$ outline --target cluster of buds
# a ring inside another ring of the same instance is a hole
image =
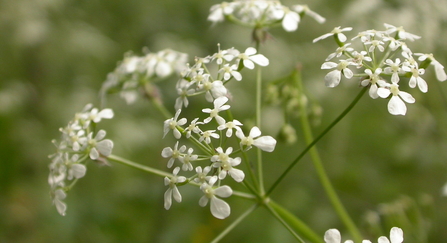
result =
[[[164,148],[161,155],[168,160],[167,165],[168,169],[174,167],[172,176],[164,178],[165,185],[169,187],[165,194],[165,208],[169,209],[172,204],[172,198],[178,202],[183,200],[177,186],[193,183],[199,186],[204,195],[199,201],[199,205],[204,206],[210,202],[212,216],[221,219],[228,217],[231,211],[229,205],[221,199],[232,195],[233,191],[230,186],[224,185],[227,175],[237,182],[242,182],[246,176],[242,169],[235,168],[242,163],[249,163],[236,156],[245,152],[254,146],[264,151],[273,152],[277,141],[271,136],[262,136],[259,127],[252,127],[248,136],[245,135],[240,121],[233,119],[227,120],[221,110],[230,115],[229,92],[225,85],[230,80],[242,81],[242,76],[239,71],[243,68],[254,69],[255,63],[261,66],[268,66],[268,59],[261,54],[256,54],[256,50],[251,47],[242,53],[235,49],[221,50],[210,56],[203,58],[197,58],[195,64],[183,72],[183,78],[177,83],[177,89],[179,96],[175,105],[177,111],[174,117],[166,120],[164,124],[164,137],[172,131],[174,137],[178,140],[174,146]],[[206,117],[196,117],[188,124],[187,118],[180,118],[182,107],[187,107],[189,102],[187,98],[199,94],[204,94],[207,101],[212,102],[214,108],[205,108],[201,110]],[[182,137],[186,138],[196,146],[200,152],[196,153],[194,148],[179,144]],[[236,148],[226,145],[231,144],[231,138],[235,138]],[[214,69],[208,68],[214,62],[218,68]],[[212,73],[208,70],[216,70],[217,73]],[[179,175],[186,172],[189,176]]]
[[[66,205],[62,200],[66,198],[66,192],[70,190],[77,180],[85,176],[86,172],[86,163],[90,160],[96,161],[102,164],[107,163],[105,158],[111,154],[113,147],[113,140],[105,139],[106,133],[104,130],[95,131],[96,124],[103,119],[111,119],[115,115],[111,109],[104,109],[100,111],[89,103],[81,112],[76,114],[73,120],[70,121],[66,127],[59,129],[62,134],[60,141],[52,140],[57,148],[57,152],[49,156],[51,160],[49,167],[50,171],[48,181],[51,188],[51,195],[57,210],[61,215],[65,215]]]
[[[107,79],[103,84],[101,91],[102,98],[109,93],[119,92],[121,97],[129,104],[134,102],[139,95],[139,91],[142,87],[146,96],[157,96],[153,91],[147,91],[154,88],[154,87],[150,85],[164,79],[173,74],[180,74],[181,71],[185,69],[188,57],[187,54],[179,52],[170,49],[166,49],[155,53],[149,52],[143,56],[136,56],[128,53],[113,72],[108,74]]]
[[[261,29],[268,28],[280,25],[287,31],[290,32],[297,30],[300,21],[303,16],[307,15],[313,18],[320,23],[325,23],[325,18],[314,12],[306,5],[295,5],[290,8],[281,4],[280,1],[266,0],[236,0],[232,2],[225,2],[211,6],[209,17],[208,15],[208,20],[216,23],[227,19],[237,24],[255,29]]]
[[[390,97],[388,105],[388,111],[394,115],[406,115],[407,108],[404,102],[413,103],[416,101],[411,94],[400,90],[399,82],[403,79],[408,80],[408,87],[413,88],[418,87],[422,93],[428,92],[428,86],[426,82],[422,77],[426,69],[430,64],[434,67],[438,81],[445,81],[447,78],[444,68],[431,54],[413,53],[407,45],[407,41],[414,41],[421,38],[418,36],[407,32],[401,27],[396,27],[389,24],[385,24],[386,30],[382,31],[372,30],[361,32],[351,40],[361,42],[361,51],[357,51],[351,43],[346,43],[347,39],[343,32],[353,30],[350,27],[344,28],[337,27],[331,32],[314,39],[314,43],[327,37],[334,36],[335,40],[339,46],[334,53],[331,53],[321,67],[323,69],[334,69],[325,76],[326,87],[336,87],[340,82],[343,74],[345,78],[350,79],[354,76],[361,77],[361,86],[369,86],[369,94],[371,98],[375,99],[379,97],[384,98]],[[353,74],[352,67],[358,70],[363,69],[359,74]],[[340,60],[337,62],[330,61],[336,58]]]

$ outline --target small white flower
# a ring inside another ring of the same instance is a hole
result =
[[[66,198],[66,194],[64,190],[62,189],[57,189],[53,194],[53,203],[56,207],[57,210],[60,215],[65,216],[65,213],[67,208],[66,204],[61,200],[64,200]]]
[[[167,211],[171,206],[172,204],[172,197],[176,201],[181,203],[182,197],[177,187],[177,183],[182,183],[186,181],[186,177],[182,176],[177,176],[178,173],[180,169],[180,167],[176,167],[173,171],[173,176],[170,178],[166,177],[164,178],[164,182],[165,186],[170,186],[167,190],[164,195],[164,206]]]
[[[199,85],[198,83],[198,88],[204,91],[205,91],[205,97],[208,102],[213,102],[214,99],[217,98],[226,96],[227,92],[227,90],[222,81],[218,80],[212,81],[209,80],[208,75],[207,78],[203,80]]]
[[[238,127],[243,125],[243,124],[237,120],[234,120],[218,126],[217,128],[218,130],[222,130],[227,129],[226,135],[227,137],[231,137],[233,134],[233,129],[237,129],[235,130],[241,129]]]
[[[339,25],[338,27],[336,27],[329,33],[323,35],[314,39],[313,42],[314,43],[320,40],[325,39],[331,36],[336,35],[341,42],[345,42],[347,39],[347,37],[341,32],[350,31],[352,30],[352,27],[346,27],[341,29]]]
[[[388,74],[392,74],[391,80],[394,84],[395,83],[399,82],[399,74],[403,73],[402,72],[401,66],[400,68],[401,63],[399,58],[396,58],[395,62],[394,62],[390,59],[388,59],[384,62],[389,66],[384,69],[384,73]]]
[[[384,25],[387,29],[386,33],[389,34],[393,34],[391,33],[397,32],[397,34],[399,38],[404,40],[409,39],[407,40],[413,41],[421,38],[421,37],[414,34],[409,33],[404,30],[402,26],[398,27],[388,24],[385,23]]]
[[[284,16],[282,21],[282,25],[285,31],[290,32],[297,30],[299,22],[300,22],[300,17],[298,13],[290,10],[289,8],[285,7],[284,8]]]
[[[324,23],[326,19],[317,13],[313,11],[306,5],[296,5],[292,6],[292,9],[299,13],[299,14],[303,13],[308,16],[312,17],[314,19],[319,23],[322,24]]]
[[[106,132],[103,130],[99,130],[94,139],[93,137],[92,139],[93,133],[88,134],[88,143],[91,148],[89,155],[89,157],[93,160],[97,160],[100,156],[101,155],[106,157],[110,155],[112,151],[114,143],[109,139],[104,139],[105,135],[106,137]]]
[[[202,167],[199,166],[195,168],[197,175],[197,176],[198,177],[194,178],[194,182],[201,184],[206,183],[210,180],[211,176],[206,175],[211,171],[212,168],[210,166],[206,166],[202,171]]]
[[[364,45],[371,45],[368,50],[370,52],[374,52],[376,48],[379,49],[380,52],[383,52],[385,50],[383,44],[384,46],[384,42],[380,40],[372,40],[364,43],[366,44]]]
[[[326,62],[322,64],[321,69],[335,69],[327,74],[324,79],[325,79],[325,85],[328,87],[335,87],[340,83],[341,79],[341,74],[343,73],[345,77],[349,79],[353,77],[353,72],[347,66],[354,65],[356,64],[352,62],[347,60],[340,60],[339,64],[332,62]]]
[[[220,44],[218,44],[218,52],[216,53],[212,56],[212,60],[216,60],[216,63],[219,65],[223,64],[223,60],[229,62],[235,58],[235,55],[233,55],[234,51],[234,49],[224,50],[220,50]]]
[[[180,162],[184,165],[182,165],[182,170],[187,171],[191,171],[193,170],[193,166],[192,166],[191,162],[196,160],[198,159],[198,155],[192,154],[193,150],[193,148],[189,148],[187,152],[187,153],[180,157],[179,158]]]
[[[350,54],[352,55],[352,60],[357,67],[357,68],[361,68],[363,66],[363,62],[365,61],[370,62],[372,61],[372,58],[369,56],[366,55],[369,54],[365,51],[357,52],[358,51],[354,51]]]
[[[184,79],[180,79],[177,84],[176,86],[177,92],[179,96],[176,100],[175,105],[175,109],[178,110],[182,108],[183,106],[186,107],[189,105],[189,102],[187,97],[192,95],[195,93],[194,89],[190,89],[190,87],[192,84],[192,82],[188,82],[188,81]]]
[[[177,158],[179,161],[182,154],[186,149],[186,146],[184,145],[179,148],[181,149],[178,149],[178,146],[179,142],[177,141],[173,149],[169,147],[167,147],[163,149],[161,154],[163,158],[170,158],[167,164],[167,168],[171,168]]]
[[[220,135],[216,133],[215,134],[215,130],[208,130],[203,132],[202,133],[200,139],[199,137],[199,142],[205,141],[208,144],[212,143],[211,142],[211,138],[215,138],[216,139],[220,138]]]
[[[181,118],[181,119],[177,121],[178,118],[181,112],[181,109],[178,109],[174,117],[170,119],[165,120],[164,125],[164,132],[163,139],[169,131],[169,130],[173,130],[174,137],[177,139],[179,139],[181,138],[181,134],[179,130],[178,131],[177,126],[181,126],[185,124],[187,121],[187,119],[185,118]]]
[[[350,47],[351,43],[347,43],[341,47],[338,47],[335,52],[330,54],[326,59],[325,61],[328,61],[334,58],[335,57],[339,57],[345,52],[352,52],[354,49]]]
[[[186,128],[185,127],[186,134],[186,138],[190,138],[192,132],[198,134],[202,132],[198,126],[200,124],[205,124],[202,122],[197,122],[199,118],[195,118],[195,119],[191,121],[190,125]]]
[[[369,75],[369,78],[367,78],[361,81],[361,85],[364,86],[370,85],[369,93],[370,97],[374,99],[378,98],[378,93],[377,95],[378,88],[380,85],[381,87],[384,82],[380,77],[382,70],[381,68],[377,68],[374,72],[373,74],[370,69],[366,69],[365,72],[365,73]]]
[[[217,176],[214,176],[209,179],[209,182],[201,185],[200,188],[205,195],[201,197],[199,201],[199,205],[203,207],[207,205],[210,200],[210,206],[211,212],[213,216],[219,219],[223,219],[228,217],[231,213],[231,209],[228,203],[217,197],[217,196],[221,197],[226,198],[232,195],[233,191],[230,187],[226,185],[215,188],[213,186],[217,180]]]
[[[245,176],[244,172],[241,170],[233,168],[233,166],[238,166],[241,162],[241,158],[239,157],[233,159],[230,156],[233,150],[233,148],[232,147],[228,147],[226,151],[224,152],[222,148],[220,147],[215,150],[219,153],[218,154],[211,157],[211,161],[214,162],[213,167],[219,168],[222,170],[219,174],[219,179],[222,180],[226,177],[227,173],[228,174],[237,182],[242,182]]]
[[[269,65],[269,61],[264,55],[260,54],[256,54],[257,52],[256,48],[250,47],[246,49],[247,50],[243,53],[239,54],[238,58],[240,58],[240,60],[246,68],[250,69],[254,69],[254,63],[255,63],[261,66],[267,66]]]
[[[402,69],[405,71],[413,73],[409,81],[409,85],[411,88],[415,88],[416,86],[417,85],[420,90],[424,93],[426,93],[428,90],[428,86],[426,82],[421,76],[422,75],[425,73],[425,69],[419,69],[416,67],[403,66]]]
[[[379,237],[378,242],[379,243],[402,243],[404,239],[403,236],[403,231],[402,229],[397,227],[393,227],[390,231],[390,238],[388,239],[387,237],[383,236]]]
[[[398,87],[400,87],[395,83],[391,83],[393,84],[388,84],[384,87],[380,87],[377,92],[380,97],[382,98],[386,98],[391,94],[393,95],[392,96],[388,103],[388,111],[393,115],[405,115],[407,110],[405,103],[401,100],[403,100],[408,103],[414,103],[415,99],[409,93],[402,91],[400,91]]]
[[[428,54],[416,53],[413,55],[419,56],[418,60],[420,61],[424,61],[427,59],[431,60],[430,61],[430,64],[434,66],[437,79],[442,82],[443,81],[447,80],[447,76],[445,70],[444,71],[444,66],[440,63],[434,58],[433,54]]]
[[[246,137],[241,129],[236,130],[236,135],[240,140],[241,138],[240,145],[242,146],[246,146],[246,150],[251,149],[252,145],[257,147],[262,150],[268,152],[272,152],[275,148],[276,144],[276,140],[273,137],[269,136],[264,136],[260,137],[261,133],[260,129],[258,127],[254,126],[250,131],[249,135],[250,136]]]
[[[204,120],[204,123],[208,123],[214,118],[218,123],[220,125],[225,123],[225,119],[223,118],[218,114],[220,111],[227,110],[230,108],[230,105],[225,105],[225,104],[228,100],[228,98],[224,96],[222,97],[220,97],[214,100],[214,109],[207,108],[203,109],[202,108],[202,112],[211,114],[210,115],[210,116]]]
[[[223,73],[223,80],[227,81],[228,80],[232,77],[236,78],[235,79],[235,80],[240,81],[242,80],[242,76],[237,70],[237,65],[234,64],[230,66],[229,64],[225,64],[219,71],[219,73]]]
[[[103,119],[109,119],[113,118],[114,114],[112,109],[104,109],[100,111],[96,108],[94,108],[88,113],[86,113],[84,119],[91,121],[95,122],[93,123],[98,123]]]

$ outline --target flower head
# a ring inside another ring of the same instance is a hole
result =
[[[240,143],[241,146],[245,146],[247,150],[251,148],[253,146],[255,146],[266,152],[272,152],[275,148],[276,144],[276,140],[273,137],[269,136],[261,136],[261,132],[259,128],[255,126],[249,131],[249,136],[245,136],[242,130],[237,130],[236,132],[236,136],[241,140]]]
[[[205,183],[200,186],[200,188],[204,194],[199,201],[199,205],[203,207],[207,205],[210,200],[210,206],[211,212],[213,216],[219,219],[223,219],[228,217],[231,213],[231,209],[228,203],[217,197],[217,196],[225,198],[231,196],[233,192],[231,188],[226,185],[215,188],[214,185],[218,179],[217,176],[214,176],[209,179],[208,183]]]

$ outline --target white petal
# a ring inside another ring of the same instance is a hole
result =
[[[164,208],[167,210],[171,207],[172,203],[172,190],[171,188],[167,188],[169,189],[165,192],[164,197]]]
[[[92,148],[89,154],[89,157],[93,160],[95,160],[99,158],[99,154],[96,148]]]
[[[228,100],[228,98],[226,97],[220,97],[214,100],[214,107],[217,108],[222,107]]]
[[[106,132],[104,130],[100,130],[100,132],[99,130],[95,137],[95,140],[100,141],[98,140],[102,140],[106,135]]]
[[[397,227],[393,227],[390,232],[390,239],[392,243],[402,243],[404,239],[403,236],[403,231],[402,229]]]
[[[391,93],[392,92],[388,89],[384,88],[378,88],[377,93],[381,98],[387,98]]]
[[[331,88],[335,87],[340,83],[341,77],[341,72],[338,70],[333,70],[326,75],[324,79],[325,80],[325,84],[326,86]]]
[[[82,164],[73,164],[70,169],[70,174],[68,179],[70,179],[71,176],[78,179],[84,177],[86,173],[86,166]]]
[[[405,103],[397,96],[395,96],[393,95],[388,103],[388,111],[393,115],[405,115],[407,110]]]
[[[336,67],[337,67],[338,64],[334,62],[326,62],[322,64],[321,69],[332,69]]]
[[[254,69],[254,64],[251,60],[247,59],[246,59],[242,61],[244,62],[243,63],[246,68],[250,69]]]
[[[112,109],[104,109],[100,111],[98,115],[102,118],[110,119],[113,118],[114,114]]]
[[[290,32],[294,31],[298,28],[298,24],[300,20],[300,17],[297,12],[289,11],[284,17],[282,23],[283,28],[287,31]]]
[[[260,129],[256,126],[255,126],[250,130],[249,137],[255,138],[261,135],[261,133]]]
[[[387,237],[383,236],[382,236],[378,238],[378,243],[390,243],[390,242]]]
[[[177,187],[176,186],[172,188],[172,195],[174,199],[178,202],[181,202],[182,201],[182,197]]]
[[[376,84],[372,84],[370,87],[369,92],[370,97],[374,99],[378,98],[379,97],[378,92],[378,86]]]
[[[251,60],[257,64],[261,66],[267,66],[269,65],[269,61],[265,56],[261,54],[256,54],[258,55],[251,56],[250,59]]]
[[[347,39],[346,35],[345,35],[342,33],[338,33],[337,35],[339,40],[342,42],[345,42]]]
[[[412,95],[406,92],[402,91],[401,92],[400,90],[399,95],[405,102],[410,103],[414,103],[415,101],[414,97],[412,97]]]
[[[164,61],[159,61],[156,67],[155,71],[158,77],[165,77],[171,74],[172,70],[172,68],[170,64]]]
[[[341,243],[341,237],[340,232],[336,229],[330,229],[326,231],[324,237],[324,241],[327,243]]]
[[[199,201],[199,205],[203,207],[206,206],[209,200],[206,196],[202,196]]]
[[[229,172],[230,176],[237,182],[242,182],[244,180],[245,176],[244,172],[241,170],[233,168]]]
[[[343,71],[344,76],[348,79],[352,78],[353,76],[353,72],[348,68],[344,68]]]
[[[252,55],[256,54],[257,50],[256,49],[252,47],[248,47],[245,52],[245,54],[249,56]]]
[[[321,36],[314,39],[313,42],[314,43],[318,41],[326,38],[333,35],[333,33],[329,33],[325,34]]]
[[[443,81],[447,80],[447,76],[444,70],[444,67],[439,63],[438,63],[433,66],[435,66],[435,70],[436,76],[439,81]]]
[[[97,143],[96,147],[101,154],[105,156],[109,156],[111,154],[113,147],[113,141],[109,140],[108,138]]]
[[[218,198],[214,197],[210,199],[212,200],[211,201],[210,206],[211,212],[213,216],[219,219],[223,219],[229,216],[231,212],[230,206],[224,201]]]
[[[268,152],[272,152],[275,148],[276,145],[276,141],[273,137],[269,136],[263,136],[254,140],[253,145],[259,148],[264,151]]]
[[[162,151],[161,155],[162,155],[163,158],[168,158],[172,156],[173,155],[173,151],[172,148],[168,147],[165,147]]]
[[[59,200],[54,200],[54,203],[59,214],[62,214],[60,215],[65,216],[65,212],[67,208],[66,204],[63,202]]]
[[[426,81],[420,77],[418,77],[417,81],[418,79],[417,85],[418,83],[418,88],[424,93],[426,93],[428,91],[428,87]]]

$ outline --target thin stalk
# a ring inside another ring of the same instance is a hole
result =
[[[261,129],[261,111],[262,83],[262,74],[261,69],[259,66],[257,70],[256,85],[256,122],[257,126]],[[264,182],[263,177],[263,170],[262,151],[259,149],[257,149],[257,163],[258,175],[260,194],[263,195],[265,194]],[[257,46],[258,48],[258,43]]]
[[[258,205],[260,204],[256,203],[249,208],[234,221],[223,231],[215,238],[210,242],[215,243],[216,243],[220,241],[223,238],[233,229],[240,223],[241,223],[243,219],[244,219],[257,208],[260,206]]]
[[[328,176],[325,170],[320,156],[316,146],[313,146],[309,152],[315,168],[319,179],[330,201],[336,212],[349,231],[356,242],[361,242],[362,238],[360,232],[347,212],[330,181]],[[307,102],[300,102],[301,121],[301,125],[304,135],[307,144],[311,144],[314,139],[313,138],[312,130],[310,124],[307,113]],[[303,90],[301,76],[298,70],[294,72],[294,78],[300,90]]]
[[[266,196],[270,195],[276,187],[285,177],[307,152],[327,133],[344,117],[345,117],[348,112],[355,106],[363,95],[367,90],[367,87],[364,87],[354,99],[342,113],[336,118],[334,120],[328,127],[309,144],[308,145],[291,163],[274,183],[267,192]]]
[[[112,154],[107,157],[107,159],[124,165],[140,170],[146,172],[160,176],[165,177],[171,177],[172,175],[173,174],[169,173],[156,169],[146,166],[139,164],[123,158],[117,156]]]

